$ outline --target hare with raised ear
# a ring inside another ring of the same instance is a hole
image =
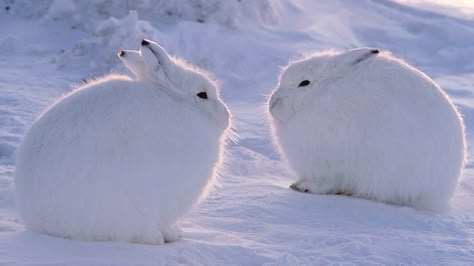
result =
[[[18,207],[26,227],[31,230],[71,239],[123,241],[156,244],[180,239],[180,230],[175,222],[205,195],[223,160],[223,146],[230,124],[230,114],[225,104],[221,101],[216,84],[204,73],[169,56],[164,49],[154,42],[144,40],[140,51],[123,51],[118,54],[138,79],[133,80],[125,76],[109,76],[92,82],[80,87],[51,106],[32,124],[18,150],[15,177]]]
[[[446,94],[436,83],[423,73],[386,52],[380,53],[378,49],[362,48],[337,53],[333,52],[321,53],[291,63],[283,69],[277,87],[270,97],[268,105],[274,140],[280,151],[298,177],[297,181],[290,187],[295,190],[319,194],[343,194],[422,209],[439,210],[445,208],[454,192],[465,162],[466,150],[464,127],[462,118]]]

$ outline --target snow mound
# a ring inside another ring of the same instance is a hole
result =
[[[56,0],[51,2],[49,8],[44,15],[44,20],[61,20],[72,19],[73,23],[72,27],[86,32],[90,36],[75,43],[74,47],[57,56],[54,60],[61,68],[76,59],[94,58],[89,61],[89,66],[96,73],[105,72],[115,68],[118,61],[114,54],[120,49],[136,49],[140,40],[144,38],[160,40],[160,31],[168,25],[187,21],[202,24],[206,23],[217,24],[230,30],[234,30],[244,23],[252,23],[263,26],[276,24],[278,21],[276,0],[250,1],[187,0],[169,1],[158,0],[138,1],[85,1],[75,0],[60,1]],[[152,25],[149,21],[153,21],[161,27]],[[118,70],[124,70],[119,66]]]
[[[119,63],[116,54],[120,49],[137,49],[141,39],[148,38],[154,39],[157,34],[157,30],[147,21],[138,20],[138,13],[135,11],[130,11],[128,15],[120,19],[110,17],[102,21],[98,22],[89,36],[76,42],[72,49],[67,50],[62,54],[57,55],[54,61],[61,67],[69,65],[74,61],[88,59],[89,68],[100,71],[107,71],[111,65]]]
[[[277,17],[275,5],[276,0],[250,1],[252,0],[234,1],[204,0],[184,0],[168,1],[164,0],[124,1],[114,1],[108,0],[94,1],[72,0],[54,0],[51,4],[46,14],[49,18],[58,19],[71,17],[77,22],[89,30],[94,29],[96,23],[111,17],[121,18],[127,15],[129,10],[136,10],[141,19],[166,23],[174,23],[180,21],[195,21],[201,23],[211,22],[216,23],[232,28],[247,20],[264,24],[273,24],[277,22]]]

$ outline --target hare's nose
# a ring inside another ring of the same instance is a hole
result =
[[[275,97],[275,96],[276,95],[272,96],[269,103],[269,108],[271,112],[275,107],[281,103],[281,99],[279,97]]]
[[[122,50],[120,50],[118,54],[121,58],[122,57],[125,55],[125,52]]]
[[[143,39],[141,43],[142,46],[146,46],[150,44],[150,42],[148,40],[144,39]]]

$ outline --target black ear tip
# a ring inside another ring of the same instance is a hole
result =
[[[372,49],[371,52],[373,54],[379,54],[380,52],[380,50],[378,49]]]
[[[143,39],[141,43],[142,46],[146,46],[150,44],[150,42],[148,40],[144,39]]]
[[[122,50],[121,49],[118,53],[118,54],[119,57],[123,57],[125,54],[126,53]]]

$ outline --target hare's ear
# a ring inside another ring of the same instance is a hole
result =
[[[142,57],[139,51],[126,50],[122,50],[118,52],[118,56],[127,67],[129,70],[133,72],[137,79],[141,80],[145,75],[146,68]]]
[[[161,70],[167,74],[171,70],[172,64],[170,57],[166,51],[160,45],[155,42],[144,39],[141,43],[141,47],[140,51],[145,65],[151,70],[156,72]]]
[[[369,48],[365,47],[363,48],[359,48],[351,50],[348,51],[343,54],[345,60],[344,61],[350,65],[355,65],[372,57],[380,53],[380,50],[375,48]]]

